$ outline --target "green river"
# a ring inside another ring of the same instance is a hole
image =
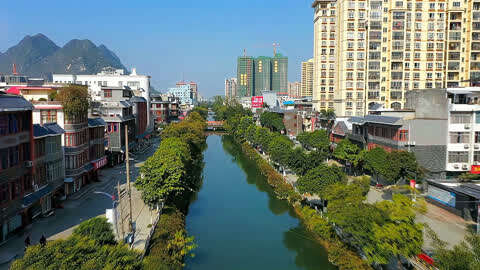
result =
[[[187,218],[187,229],[190,235],[195,236],[198,247],[195,251],[195,258],[186,260],[186,269],[193,270],[242,269],[250,270],[259,269],[285,270],[302,269],[312,270],[317,269],[337,269],[328,262],[325,249],[319,244],[313,240],[312,236],[308,233],[286,201],[277,200],[274,196],[273,191],[259,171],[254,162],[246,158],[242,153],[240,147],[228,136],[210,135],[207,139],[208,147],[204,154],[203,186],[192,203]]]

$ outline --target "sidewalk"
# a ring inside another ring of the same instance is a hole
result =
[[[132,206],[132,220],[135,229],[134,242],[131,248],[144,252],[146,249],[151,233],[154,229],[160,211],[154,210],[150,210],[148,206],[143,201],[141,197],[141,192],[136,189],[133,184],[131,184],[132,190],[131,200]],[[127,186],[125,184],[120,186],[121,194],[121,200],[117,207],[118,214],[117,225],[118,231],[117,240],[121,240],[128,234],[129,228],[129,205],[128,194],[126,191]]]

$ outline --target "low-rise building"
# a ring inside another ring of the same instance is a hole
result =
[[[139,141],[147,138],[150,136],[148,131],[147,128],[147,115],[149,111],[149,109],[147,106],[147,102],[145,98],[137,96],[132,96],[129,101],[132,103],[133,109],[133,114],[135,118],[136,131],[136,135],[135,138]]]
[[[94,169],[88,158],[89,145],[88,138],[88,112],[81,115],[67,117],[63,110],[62,102],[51,100],[63,85],[53,85],[31,86],[24,86],[12,87],[7,90],[7,93],[21,95],[32,102],[34,106],[33,115],[33,123],[44,125],[50,123],[57,123],[65,132],[62,137],[65,157],[65,181],[64,193],[66,196],[78,191],[85,185],[89,183],[89,172]]]
[[[106,143],[105,132],[106,126],[106,122],[101,118],[88,118],[89,136],[89,159],[94,169],[90,173],[89,178],[94,181],[98,181],[98,170],[103,167],[107,165],[107,157],[105,151]]]
[[[34,160],[33,165],[34,169],[33,180],[33,188],[34,192],[24,197],[22,204],[27,210],[28,217],[30,220],[42,214],[46,214],[52,210],[55,205],[63,196],[63,190],[65,175],[65,166],[64,153],[62,145],[62,137],[64,130],[56,123],[49,123],[44,125],[36,124],[33,125],[34,139]]]
[[[24,97],[0,93],[0,241],[4,240],[14,232],[29,222],[26,210],[23,205],[24,196],[34,192],[33,179],[34,142],[33,135],[32,113],[33,107]]]

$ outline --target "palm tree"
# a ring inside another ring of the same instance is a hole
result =
[[[326,128],[329,135],[336,119],[336,115],[333,109],[326,109],[328,110],[322,109],[320,112],[320,120],[323,127],[327,127]]]

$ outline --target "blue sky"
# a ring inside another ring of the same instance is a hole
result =
[[[313,49],[313,11],[311,7],[312,0],[196,0],[118,1],[108,0],[60,1],[54,0],[42,1],[18,0],[2,2],[4,12],[0,18],[0,52],[16,44],[26,35],[43,33],[58,45],[62,46],[71,39],[89,39],[98,45],[104,44],[118,55],[127,68],[136,67],[139,73],[151,75],[153,85],[158,89],[163,91],[183,78],[199,82],[199,92],[208,97],[223,93],[224,78],[236,76],[236,59],[246,47],[248,55],[273,55],[272,42],[280,43],[279,51],[289,57],[289,81],[300,80],[300,62],[312,57]]]

